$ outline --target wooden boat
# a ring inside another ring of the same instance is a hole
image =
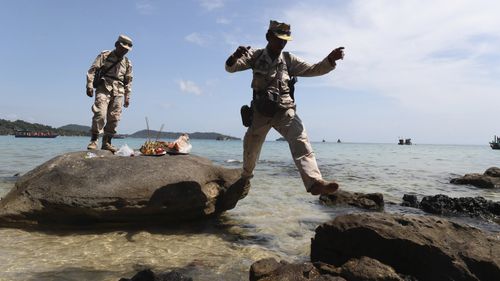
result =
[[[500,138],[495,135],[492,142],[490,142],[490,147],[493,149],[500,149]]]
[[[58,136],[58,134],[50,132],[29,131],[28,131],[25,130],[21,131],[16,131],[15,133],[15,137],[18,138],[54,138]]]

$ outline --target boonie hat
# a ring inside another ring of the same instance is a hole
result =
[[[283,40],[289,41],[292,40],[290,28],[290,25],[288,24],[272,20],[271,19],[269,26],[269,31],[274,32],[275,36]]]
[[[132,47],[133,46],[131,38],[125,35],[119,35],[117,42],[123,47],[128,50],[130,50]]]

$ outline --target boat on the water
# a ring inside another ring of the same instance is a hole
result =
[[[493,149],[500,149],[500,138],[495,135],[492,142],[490,142],[490,147]]]
[[[399,145],[412,145],[411,138],[405,138],[407,139],[400,138],[398,144]]]
[[[59,135],[58,134],[46,131],[45,132],[39,131],[31,131],[24,130],[20,131],[16,131],[15,133],[15,137],[18,138],[55,138]]]

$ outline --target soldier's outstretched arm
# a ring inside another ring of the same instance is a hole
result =
[[[248,55],[250,47],[250,46],[245,47],[243,46],[239,46],[233,54],[227,59],[226,64],[226,65],[230,66],[234,65],[235,62],[244,55]]]
[[[225,67],[226,71],[230,72],[234,72],[244,70],[250,68],[250,60],[252,53],[251,48],[250,46],[244,47],[246,46],[239,46],[233,54],[226,60]]]
[[[344,47],[339,47],[335,49],[328,55],[328,59],[332,66],[334,66],[336,61],[338,60],[342,60],[344,57]]]

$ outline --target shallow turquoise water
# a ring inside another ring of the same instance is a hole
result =
[[[263,257],[274,257],[291,261],[308,259],[310,238],[314,235],[315,227],[341,213],[356,211],[350,208],[331,209],[320,205],[317,199],[306,193],[292,159],[286,142],[271,141],[264,145],[249,195],[219,219],[202,223],[181,226],[177,229],[154,229],[131,231],[120,230],[95,233],[91,232],[65,233],[58,231],[50,232],[31,232],[13,229],[0,229],[0,280],[117,280],[121,277],[130,277],[136,269],[151,267],[156,270],[179,268],[197,280],[248,280],[248,269],[253,262]],[[481,173],[491,166],[500,166],[500,151],[491,150],[487,144],[482,146],[442,145],[425,145],[399,146],[395,144],[381,144],[329,143],[312,143],[320,168],[325,178],[339,180],[342,189],[359,192],[381,192],[387,202],[400,203],[403,194],[410,193],[422,196],[443,193],[453,197],[470,196],[482,196],[489,200],[500,201],[500,191],[478,189],[470,186],[459,186],[448,184],[452,177],[474,172]],[[23,174],[46,161],[62,153],[85,149],[89,138],[75,137],[59,137],[55,139],[16,139],[11,136],[0,136],[0,196],[4,195],[14,186],[15,174]],[[217,164],[233,168],[241,166],[242,141],[226,141],[192,140],[192,153],[209,158]],[[496,224],[465,219],[458,219],[489,231],[500,232],[500,227]],[[128,138],[114,141],[117,146],[126,144],[137,150],[145,140]],[[419,213],[419,211],[388,204],[385,210],[390,212]]]

